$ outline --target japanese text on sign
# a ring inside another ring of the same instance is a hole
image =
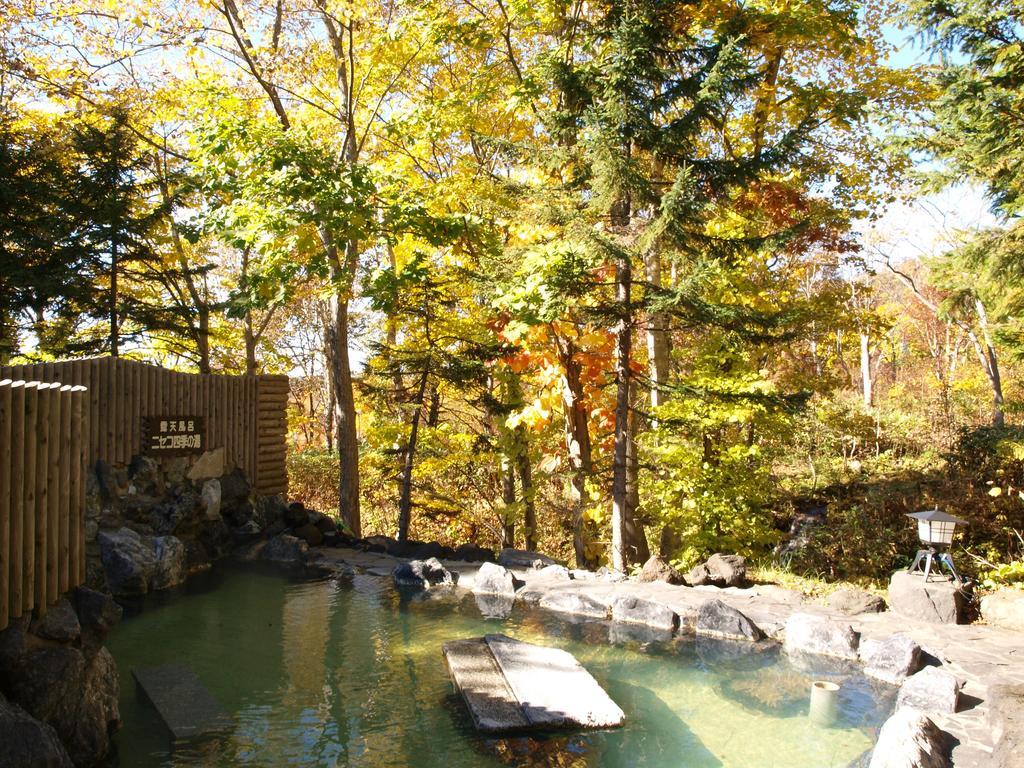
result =
[[[206,449],[202,417],[192,416],[162,416],[158,417],[145,417],[144,422],[144,451],[150,454],[178,454],[201,453]]]

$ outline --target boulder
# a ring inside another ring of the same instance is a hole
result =
[[[612,583],[616,583],[626,581],[628,577],[623,573],[609,568],[605,566],[601,566],[596,572],[595,575],[598,579]]]
[[[587,593],[578,590],[557,588],[546,592],[542,595],[539,603],[542,608],[559,612],[577,615],[605,619],[608,614],[608,606],[597,598]]]
[[[936,667],[926,667],[920,671],[906,679],[900,688],[897,699],[897,707],[910,707],[925,712],[956,713],[959,698],[960,684],[956,677],[946,671]]]
[[[948,580],[933,580],[926,582],[922,574],[897,571],[891,575],[888,593],[888,602],[894,612],[907,617],[931,623],[950,624],[967,623],[970,600],[969,590]]]
[[[34,718],[17,705],[7,701],[0,694],[0,768],[72,768],[72,762],[53,727]]]
[[[611,617],[614,622],[618,622],[644,625],[665,630],[673,630],[679,625],[679,616],[668,606],[658,602],[644,599],[631,595],[620,595],[614,599],[611,605]]]
[[[832,593],[828,600],[828,606],[846,615],[856,615],[866,613],[877,613],[885,611],[886,603],[884,599],[866,591],[848,587],[844,587]]]
[[[996,685],[988,688],[989,718],[992,724],[995,743],[992,755],[992,768],[1024,768],[1024,691],[1024,685]]]
[[[201,454],[187,473],[187,477],[194,482],[201,482],[208,479],[221,477],[225,471],[225,450],[223,446]]]
[[[220,480],[212,478],[205,481],[202,486],[201,497],[205,514],[208,519],[216,519],[220,516],[222,495]]]
[[[502,565],[509,568],[528,568],[543,567],[549,565],[559,565],[560,563],[545,555],[532,551],[509,548],[505,548],[500,551],[497,560],[498,564]]]
[[[547,565],[536,570],[536,576],[555,581],[571,581],[572,577],[569,570],[564,565]]]
[[[743,587],[746,583],[746,562],[744,557],[737,555],[728,555],[716,553],[709,558],[706,564],[710,583],[716,586],[727,587]]]
[[[269,540],[259,553],[261,559],[281,564],[294,565],[300,565],[305,563],[308,552],[308,544],[297,537],[285,534],[281,534]]]
[[[453,559],[468,562],[492,562],[496,559],[493,550],[481,547],[471,543],[467,543],[461,545],[454,550]]]
[[[853,660],[858,658],[859,636],[849,624],[834,621],[825,617],[803,613],[795,613],[788,618],[785,627],[785,648],[788,653],[809,653]]]
[[[867,768],[948,768],[952,766],[948,737],[927,716],[911,708],[898,709],[883,725]]]
[[[302,526],[309,522],[309,512],[301,502],[293,502],[287,505],[284,515],[284,521],[286,525],[293,528]]]
[[[5,689],[9,699],[23,708],[29,715],[52,726],[72,761],[77,765],[93,765],[106,755],[110,747],[110,734],[120,721],[118,706],[119,682],[117,668],[109,652],[104,647],[90,653],[70,646],[55,645],[40,647],[25,645],[16,665],[5,666]]]
[[[109,632],[122,618],[123,608],[109,595],[81,585],[73,591],[72,597],[81,631],[81,641],[84,649],[95,649],[101,645]]]
[[[222,492],[222,502],[224,507],[230,507],[239,504],[248,503],[252,488],[246,476],[242,470],[237,468],[219,478]]]
[[[315,523],[316,528],[325,536],[330,534],[334,534],[338,532],[338,526],[330,517],[320,514]]]
[[[1020,632],[1024,629],[1024,590],[1014,589],[1001,589],[982,598],[980,605],[981,617],[989,624]]]
[[[153,539],[154,555],[155,559],[154,570],[150,580],[149,589],[158,590],[176,586],[182,583],[187,576],[186,561],[186,549],[182,541],[174,536],[158,536]]]
[[[646,583],[651,582],[660,581],[675,585],[680,585],[685,583],[682,575],[677,571],[667,562],[658,555],[653,555],[646,561],[637,577],[637,581]]]
[[[896,634],[882,640],[865,640],[860,643],[859,652],[861,660],[865,667],[864,672],[869,676],[893,684],[901,684],[904,679],[920,670],[922,663],[922,650],[916,642],[906,635]]]
[[[159,465],[151,456],[136,455],[131,458],[128,466],[129,494],[158,495],[164,491],[164,484]]]
[[[711,599],[702,603],[698,611],[695,630],[698,635],[734,640],[760,641],[764,638],[764,634],[757,625],[741,612],[729,606],[717,599]]]
[[[108,586],[113,594],[119,596],[132,596],[145,594],[149,588],[149,580],[156,568],[156,560],[153,548],[136,532],[128,528],[121,528],[115,531],[101,531],[97,536],[100,547],[100,556],[104,569]]]
[[[254,516],[262,528],[266,528],[281,523],[287,510],[287,506],[281,496],[277,495],[259,495],[255,497],[254,512]]]
[[[310,546],[319,546],[323,540],[323,533],[314,525],[310,523],[295,528],[293,532],[294,536],[303,540]]]
[[[515,579],[511,571],[504,567],[493,563],[486,562],[481,565],[474,580],[473,593],[480,594],[515,596]]]
[[[710,573],[707,568],[706,564],[698,564],[688,571],[684,578],[685,583],[690,586],[701,586],[709,584],[711,578]]]
[[[46,614],[40,619],[34,620],[31,625],[31,633],[39,637],[58,642],[72,642],[78,640],[81,634],[81,625],[73,607],[67,598],[62,597],[53,605],[48,608]]]
[[[444,587],[453,586],[456,582],[457,577],[451,572],[444,568],[440,561],[435,558],[431,558],[425,561],[417,560],[401,563],[393,570],[392,575],[395,584],[401,587],[411,587],[425,589],[439,586]]]

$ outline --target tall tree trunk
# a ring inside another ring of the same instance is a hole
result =
[[[429,376],[430,362],[428,357],[419,382],[413,415],[411,421],[409,436],[404,453],[404,462],[399,509],[399,515],[397,537],[398,541],[407,541],[411,519],[411,494],[415,452],[417,445],[418,431],[424,404],[427,383]]]
[[[109,335],[110,353],[112,357],[118,357],[119,353],[118,322],[117,304],[118,300],[118,257],[116,240],[112,238],[111,243],[111,270],[109,303],[110,325]]]
[[[352,534],[358,538],[361,534],[358,458],[358,442],[353,385],[349,358],[348,339],[348,297],[337,293],[331,297],[329,309],[330,318],[327,331],[328,367],[334,402],[335,439],[339,456],[339,513]]]
[[[524,527],[525,547],[529,550],[536,550],[538,543],[533,481],[532,476],[532,467],[529,455],[529,447],[527,433],[523,426],[519,425],[516,430],[516,435],[518,439],[518,451],[516,457],[516,463],[522,495],[524,512]]]
[[[554,334],[563,371],[563,410],[567,451],[571,474],[573,543],[577,567],[591,569],[597,565],[597,560],[589,554],[587,526],[583,513],[586,497],[586,481],[593,473],[592,448],[589,432],[588,413],[584,399],[581,378],[581,366],[575,355],[575,346],[572,341]]]
[[[863,404],[867,408],[871,408],[873,403],[873,381],[871,368],[870,341],[868,334],[865,332],[860,332],[860,366]]]
[[[514,463],[510,457],[506,455],[502,461],[502,498],[504,507],[502,525],[502,547],[515,547],[515,517],[513,509],[516,502],[515,485],[515,475],[516,469]]]
[[[993,426],[1001,428],[1005,426],[1004,401],[998,356],[991,337],[987,320],[987,313],[981,300],[975,298],[975,310],[978,320],[984,346],[982,350],[979,345],[979,356],[993,392],[992,421]]]
[[[628,479],[629,421],[631,386],[631,287],[631,266],[628,254],[622,253],[616,260],[616,291],[619,319],[615,329],[616,345],[616,361],[615,365],[616,385],[612,498],[612,568],[623,573],[630,562],[626,548],[627,538],[626,519],[628,515]]]
[[[643,563],[651,556],[644,527],[637,518],[639,506],[639,459],[637,447],[637,441],[640,419],[634,410],[629,417],[629,433],[627,449],[627,500],[625,522],[626,561],[633,563]]]

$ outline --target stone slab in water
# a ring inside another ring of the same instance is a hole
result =
[[[449,642],[444,645],[443,651],[456,688],[461,692],[479,730],[493,733],[533,730],[616,727],[624,722],[624,713],[608,696],[593,677],[568,653],[559,649],[530,644],[500,635],[488,635],[482,638]]]
[[[179,664],[169,664],[160,666],[136,669],[132,670],[132,674],[139,688],[157,711],[176,741],[192,739],[208,733],[229,730],[232,724],[230,717],[191,669]]]
[[[443,652],[453,683],[466,702],[477,730],[490,733],[529,729],[530,724],[494,659],[485,640],[480,638],[447,642],[443,647]]]

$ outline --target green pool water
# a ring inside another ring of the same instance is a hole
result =
[[[506,619],[485,619],[472,595],[401,595],[383,578],[360,576],[302,581],[263,571],[220,567],[179,594],[164,597],[122,621],[107,641],[120,669],[122,729],[117,735],[113,766],[405,766],[455,768],[474,766],[641,766],[683,768],[846,768],[872,746],[878,727],[892,709],[894,690],[871,682],[852,669],[819,661],[800,667],[774,651],[753,653],[726,643],[688,639],[661,642],[599,622],[573,623],[536,609],[518,608]],[[460,699],[453,692],[441,654],[443,641],[493,632],[560,647],[572,652],[625,711],[628,723],[619,730],[496,740],[476,734]],[[187,663],[236,721],[232,733],[198,744],[172,746],[159,717],[137,692],[129,672],[134,668],[168,662]],[[840,720],[829,728],[812,722],[807,715],[810,683],[821,678],[841,683]]]

